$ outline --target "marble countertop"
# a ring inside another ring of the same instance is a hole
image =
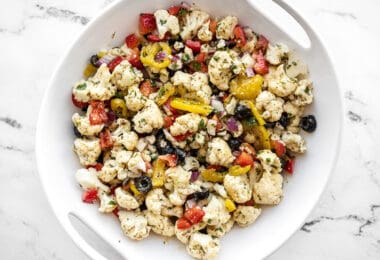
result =
[[[267,259],[380,259],[380,145],[380,126],[379,114],[380,75],[376,59],[380,57],[380,21],[379,16],[380,2],[376,0],[357,1],[353,0],[289,0],[290,4],[304,16],[320,35],[328,48],[336,68],[344,97],[344,133],[341,154],[330,182],[317,206],[301,228],[277,251]],[[3,179],[0,183],[0,255],[2,259],[89,259],[74,244],[60,226],[55,218],[44,194],[37,173],[34,152],[34,139],[38,112],[43,94],[53,70],[62,54],[76,35],[91,18],[112,0],[16,0],[6,2],[0,10],[0,46],[3,58],[0,64],[0,97],[0,175]]]

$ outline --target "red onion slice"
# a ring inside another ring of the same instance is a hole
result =
[[[159,51],[155,57],[155,60],[158,61],[160,61],[166,58],[167,56],[167,55],[165,51],[160,51],[160,53]]]
[[[230,117],[226,122],[227,129],[230,131],[234,132],[238,131],[239,127],[238,129],[238,123],[234,117]]]
[[[200,172],[198,171],[192,171],[191,178],[190,176],[190,181],[193,182],[197,180],[200,175]]]
[[[246,71],[247,77],[251,77],[255,76],[255,72],[254,72],[253,68],[247,68]]]
[[[112,55],[106,55],[102,57],[96,62],[96,64],[98,67],[102,65],[103,64],[109,65],[108,64],[116,57]]]

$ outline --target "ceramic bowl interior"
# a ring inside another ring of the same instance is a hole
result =
[[[61,61],[52,78],[44,98],[40,112],[37,131],[36,150],[39,172],[46,194],[59,221],[78,246],[94,259],[104,259],[97,249],[89,245],[78,233],[69,220],[69,214],[74,215],[84,222],[125,258],[132,259],[153,259],[158,256],[165,259],[187,259],[185,247],[173,238],[164,244],[162,238],[153,235],[141,242],[131,241],[123,235],[118,221],[112,214],[106,215],[99,213],[95,205],[83,204],[80,198],[82,191],[74,177],[76,170],[80,168],[78,160],[72,151],[74,136],[72,129],[71,115],[76,111],[70,99],[72,85],[82,77],[82,72],[90,55],[103,48],[110,48],[121,44],[127,34],[137,31],[137,17],[140,12],[152,12],[157,9],[166,7],[179,2],[166,0],[127,0],[114,3],[90,23],[73,44]],[[310,27],[294,10],[283,2],[276,1],[301,24],[310,40],[311,46],[305,49],[291,38],[287,32],[278,27],[276,21],[263,14],[253,1],[248,2],[232,0],[197,1],[193,2],[214,16],[237,15],[241,24],[251,26],[255,31],[268,37],[271,42],[283,42],[300,54],[309,66],[315,90],[315,101],[308,111],[316,116],[318,123],[317,131],[311,135],[305,134],[309,150],[306,155],[297,159],[295,174],[286,181],[284,187],[284,199],[279,206],[265,208],[262,215],[255,224],[243,229],[236,227],[222,239],[222,244],[218,259],[232,259],[238,255],[242,259],[262,259],[279,247],[294,231],[298,229],[316,203],[326,184],[338,153],[342,115],[340,95],[333,67],[323,45]]]

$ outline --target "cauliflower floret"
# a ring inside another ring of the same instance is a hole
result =
[[[253,67],[255,63],[255,61],[249,53],[243,53],[245,54],[241,57],[241,61],[245,69],[249,68],[253,68]]]
[[[273,174],[268,173],[270,172],[264,172],[262,177],[259,182],[255,183],[253,191],[253,196],[255,203],[267,205],[276,205],[280,203],[283,194],[282,187],[283,178],[279,173]]]
[[[86,190],[96,188],[103,191],[108,192],[110,190],[108,186],[103,184],[98,178],[97,176],[97,172],[94,168],[90,168],[88,169],[80,169],[77,171],[75,176],[77,181],[84,190]]]
[[[271,151],[269,150],[262,150],[258,152],[257,159],[259,159],[264,170],[272,174],[280,173],[282,169],[281,166],[281,162],[277,155]]]
[[[276,45],[269,44],[265,57],[268,62],[273,65],[277,65],[281,63],[282,58],[289,52],[289,48],[284,44],[283,44],[279,43],[281,44],[274,44]]]
[[[187,143],[186,140],[182,141],[178,141],[172,136],[168,130],[165,129],[163,130],[166,140],[170,142],[173,146],[178,147],[182,149],[184,149],[185,148]]]
[[[225,104],[225,109],[227,113],[228,114],[233,115],[235,114],[235,110],[238,103],[238,100],[234,97],[233,96],[227,104]]]
[[[295,78],[295,77],[308,74],[308,68],[305,62],[303,62],[299,56],[294,51],[290,51],[288,54],[288,59],[287,64],[285,70],[286,70],[286,74],[291,78]]]
[[[257,96],[256,101],[256,106],[261,112],[262,110],[262,116],[266,121],[273,122],[277,121],[280,119],[283,112],[283,106],[284,102],[282,98],[276,97],[275,95],[268,91],[263,91]]]
[[[186,171],[197,170],[200,166],[199,162],[196,157],[188,156],[185,159],[185,163],[183,167]]]
[[[149,233],[151,229],[148,225],[147,220],[143,215],[142,213],[138,212],[122,210],[118,212],[120,223],[121,221],[121,227],[125,235],[130,238],[136,240],[141,240],[149,236]]]
[[[251,199],[252,195],[252,190],[250,189],[249,182],[248,178],[246,174],[238,176],[234,176],[227,174],[224,179],[224,186],[228,194],[235,202],[240,203],[244,203]]]
[[[112,73],[112,75],[111,79],[112,83],[116,85],[119,90],[127,90],[128,87],[138,84],[143,80],[143,76],[142,72],[131,65],[127,60],[123,60],[120,64],[116,66]]]
[[[209,225],[216,226],[226,223],[230,218],[231,217],[225,206],[224,201],[223,199],[214,195],[213,194],[207,206],[202,209],[205,213],[203,220],[205,222]]]
[[[101,153],[101,149],[100,142],[98,138],[89,139],[85,139],[77,138],[74,142],[74,152],[78,155],[80,163],[84,166],[93,165],[95,165],[99,156]]]
[[[200,29],[199,30],[197,35],[200,41],[201,40],[203,42],[207,42],[212,40],[212,33],[209,29],[210,21],[209,21],[205,23],[204,23]]]
[[[119,187],[115,189],[115,191],[116,201],[119,206],[128,210],[130,210],[137,209],[139,206],[139,204],[137,200],[128,192],[124,190],[120,187]]]
[[[163,117],[161,112],[159,108],[154,101],[150,100],[146,100],[145,107],[140,111],[133,117],[133,121],[135,130],[139,133],[150,133],[152,132],[154,128],[158,129],[163,127]]]
[[[185,26],[182,27],[182,30],[180,34],[181,37],[184,41],[193,38],[197,33],[201,26],[208,20],[209,20],[209,14],[206,13],[202,11],[194,10],[193,10],[186,15],[185,20]]]
[[[284,70],[284,65],[282,64],[278,66],[276,70],[271,76],[268,80],[268,87],[269,91],[276,95],[281,97],[285,97],[293,93],[297,86],[297,81],[288,77]]]
[[[111,213],[117,206],[113,195],[109,195],[105,192],[103,191],[98,192],[98,194],[100,201],[99,211],[102,213]]]
[[[182,217],[183,215],[183,207],[181,206],[174,206],[176,207],[169,208],[163,207],[161,211],[161,214],[164,216],[174,216],[178,218]]]
[[[257,41],[258,40],[256,35],[253,35],[251,39],[247,39],[247,43],[242,47],[242,51],[247,52],[251,54],[254,52]]]
[[[73,93],[76,100],[83,102],[87,102],[91,100],[107,100],[114,96],[117,90],[115,86],[111,84],[110,79],[111,81],[111,75],[108,68],[106,64],[102,64],[98,69],[95,75],[86,81],[82,80],[77,83],[76,84],[73,89]]]
[[[230,80],[234,73],[239,74],[242,67],[241,61],[239,60],[237,55],[235,51],[229,50],[231,51],[216,51],[210,61],[208,67],[208,72],[210,77],[210,81],[219,89],[223,91],[228,90],[229,86],[228,84]]]
[[[216,258],[220,248],[220,243],[218,239],[214,238],[213,238],[209,235],[200,233],[196,233],[192,234],[190,238],[189,243],[187,246],[187,250],[190,255],[196,259],[209,260],[217,259]]]
[[[283,106],[283,108],[284,112],[288,113],[288,115],[289,117],[300,116],[302,115],[304,110],[303,107],[300,107],[289,101],[287,101]]]
[[[165,208],[168,208],[172,206],[172,205],[168,199],[164,194],[163,190],[159,188],[156,188],[150,191],[149,191],[145,199],[145,203],[147,207],[147,209],[155,214],[156,214],[160,215],[162,210]]]
[[[222,138],[216,137],[218,138],[214,138],[208,143],[208,147],[206,156],[206,160],[209,164],[214,165],[221,165],[227,167],[233,162],[235,158],[232,154],[231,150],[227,143]]]
[[[127,96],[125,96],[126,105],[129,110],[134,111],[138,111],[142,108],[143,108],[146,102],[146,98],[141,92],[138,86],[139,85],[134,85],[130,87],[129,86]]]
[[[207,118],[204,118],[197,114],[192,113],[188,113],[183,115],[176,118],[174,124],[170,126],[170,132],[172,136],[176,136],[181,135],[188,133],[194,133],[198,131],[198,127],[202,119],[203,121],[207,120]]]
[[[307,149],[305,139],[304,141],[303,137],[298,134],[296,134],[289,132],[284,132],[286,133],[282,134],[281,139],[285,144],[286,148],[294,152],[298,153],[302,153],[306,152]]]
[[[212,236],[215,237],[220,238],[224,236],[225,234],[231,230],[234,224],[234,220],[231,218],[229,221],[221,225],[217,226],[207,226],[207,234]]]
[[[175,16],[171,15],[165,10],[157,10],[154,14],[160,39],[163,39],[167,31],[171,33],[171,35],[177,35],[180,31],[178,18]]]
[[[77,113],[75,113],[72,117],[72,121],[74,125],[82,135],[88,136],[92,136],[97,134],[101,132],[104,127],[104,124],[92,125],[90,123],[88,115],[91,111],[91,106],[89,106],[88,110],[87,115],[83,116],[81,116]]]
[[[239,205],[236,210],[233,214],[233,218],[239,226],[244,227],[245,227],[253,223],[254,223],[261,213],[262,210],[260,208],[256,208],[252,206],[243,206]]]
[[[294,93],[295,99],[293,102],[295,105],[300,106],[304,106],[312,103],[313,101],[313,86],[311,81],[307,79],[306,79],[299,81],[299,84]]]
[[[101,170],[98,174],[98,178],[102,181],[106,183],[108,183],[112,181],[116,178],[118,174],[124,170],[116,161],[116,160],[111,159],[106,161],[105,161],[104,165]]]
[[[181,189],[187,189],[190,183],[191,172],[189,171],[183,170],[185,169],[181,166],[175,166],[177,167],[172,167],[167,169],[165,173],[166,179],[166,183],[170,184],[172,183],[174,188]]]
[[[128,167],[129,171],[130,171],[137,174],[141,174],[142,172],[146,172],[146,165],[144,160],[143,160],[140,152],[135,152],[132,156],[128,162]]]
[[[131,130],[131,126],[130,122],[126,119],[122,118],[118,118],[116,122],[117,127],[112,133],[112,135],[118,136],[119,135],[123,132],[125,131],[129,131]]]
[[[170,220],[169,217],[164,216],[155,214],[149,211],[144,211],[145,215],[148,222],[148,225],[151,227],[154,232],[160,235],[170,237],[174,235],[175,233],[174,226]]]
[[[216,183],[213,186],[213,188],[217,194],[223,198],[227,198],[228,197],[227,192],[224,186],[220,184]]]
[[[206,74],[200,72],[196,72],[192,74],[185,73],[181,71],[177,71],[171,79],[172,83],[176,86],[182,86],[185,88],[186,92],[184,96],[186,98],[194,99],[199,101],[205,104],[210,104],[212,91],[208,83],[208,79]]]
[[[200,131],[200,132],[195,134],[194,139],[190,144],[191,149],[200,149],[205,143],[207,139],[207,135],[206,131]]]
[[[187,244],[191,235],[196,232],[203,229],[207,226],[207,224],[203,222],[200,222],[194,225],[187,229],[178,229],[177,226],[177,221],[175,224],[175,233],[178,240],[185,244]]]
[[[126,131],[120,133],[116,136],[113,134],[112,136],[114,141],[114,145],[120,145],[124,146],[127,150],[131,151],[135,149],[138,143],[139,139],[137,134],[133,131]]]
[[[234,16],[227,16],[218,22],[216,28],[216,38],[219,39],[226,39],[226,40],[234,38],[233,30],[238,23],[238,18]]]

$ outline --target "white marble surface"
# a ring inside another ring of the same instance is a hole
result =
[[[344,132],[341,155],[330,182],[317,206],[299,231],[268,259],[380,259],[380,161],[378,155],[380,151],[380,101],[380,78],[378,60],[380,56],[380,17],[380,1],[376,0],[289,0],[290,4],[307,18],[325,42],[333,59],[344,95]],[[0,174],[0,259],[87,259],[64,232],[53,215],[45,197],[37,174],[34,153],[34,138],[37,115],[43,93],[54,68],[63,52],[75,36],[94,15],[112,1],[108,0],[15,0],[3,2],[0,12],[0,48],[2,52],[0,66]]]

